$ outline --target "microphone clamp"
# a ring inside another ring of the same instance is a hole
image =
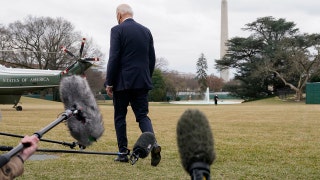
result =
[[[67,119],[71,117],[71,116],[75,116],[75,118],[83,123],[87,122],[86,121],[85,117],[83,115],[83,111],[82,113],[81,108],[77,108],[75,104],[71,109],[67,109],[65,113],[64,113],[67,118]]]
[[[68,109],[66,109],[66,110],[63,114],[62,112],[62,116],[65,116],[67,120],[73,113],[73,111]]]
[[[130,159],[131,165],[133,165],[137,162],[139,158],[139,154],[135,154],[135,152],[133,152],[130,156],[129,161]]]

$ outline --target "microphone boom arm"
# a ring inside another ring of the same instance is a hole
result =
[[[66,146],[68,146],[72,149],[77,146],[77,143],[75,142],[70,143],[66,142],[61,142],[52,140],[46,139],[41,138],[40,141],[59,144]],[[6,133],[2,132],[0,132],[0,135],[9,136],[11,137],[24,138],[24,136],[13,134]]]
[[[45,127],[39,131],[33,134],[37,136],[40,140],[42,136],[54,127],[60,123],[64,120],[66,120],[73,112],[70,110],[66,110],[60,117]],[[27,147],[28,146],[21,143],[15,147],[7,153],[0,156],[0,168],[7,163],[8,163],[11,158],[12,157],[18,153],[25,147]]]
[[[63,153],[80,154],[86,154],[103,155],[130,155],[130,151],[125,152],[127,153],[115,152],[101,152],[87,151],[71,150],[66,150],[50,149],[39,149],[35,150],[38,152],[42,152],[59,153]],[[10,146],[0,146],[0,151],[9,151],[14,148]]]

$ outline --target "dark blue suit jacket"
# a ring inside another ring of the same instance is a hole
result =
[[[113,27],[111,30],[110,46],[109,59],[107,69],[106,81],[105,85],[113,86],[113,91],[118,91],[132,89],[152,89],[152,83],[151,78],[154,70],[155,64],[155,54],[152,35],[149,29],[136,22],[130,18],[118,25]]]

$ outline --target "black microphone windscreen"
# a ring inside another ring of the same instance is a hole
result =
[[[182,164],[185,170],[189,172],[192,164],[199,162],[211,165],[215,159],[214,144],[213,135],[208,121],[206,117],[203,113],[198,110],[194,109],[188,109],[183,113],[178,122],[177,127],[177,140],[178,148]]]
[[[134,154],[139,155],[139,158],[143,158],[147,157],[156,141],[154,134],[150,132],[145,132],[143,133],[142,133],[135,144],[134,143],[133,152]]]
[[[59,92],[60,92],[60,97],[64,105],[65,109],[70,110],[75,110],[79,113],[74,113],[74,115],[67,119],[67,125],[71,135],[78,141],[79,145],[87,146],[93,144],[91,143],[101,137],[104,131],[104,127],[102,117],[96,101],[86,79],[79,76],[74,75],[65,77],[61,80]]]

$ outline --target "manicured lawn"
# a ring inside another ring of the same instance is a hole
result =
[[[190,179],[189,175],[185,172],[180,162],[176,140],[176,127],[178,119],[187,108],[196,108],[205,113],[210,123],[214,136],[217,158],[211,167],[211,179],[320,179],[320,105],[307,105],[303,103],[289,102],[283,102],[275,98],[270,99],[234,105],[175,105],[163,103],[150,103],[150,113],[157,139],[162,147],[162,160],[158,167],[151,167],[150,162],[150,156],[140,160],[134,165],[113,162],[115,156],[107,155],[93,155],[37,152],[37,155],[44,154],[58,156],[54,159],[38,160],[28,160],[25,164],[25,173],[20,179],[157,179]],[[23,111],[18,112],[9,105],[0,105],[2,117],[0,121],[0,132],[22,135],[30,135],[46,126],[57,118],[59,114],[64,111],[62,103],[22,97]],[[104,135],[94,144],[86,149],[86,151],[110,152],[117,152],[116,139],[113,121],[113,108],[111,102],[99,102],[99,106],[103,115],[105,130]],[[70,135],[65,124],[61,123],[42,137],[46,139],[69,142],[75,141]],[[141,133],[130,108],[127,119],[127,129],[130,147],[131,149]],[[9,146],[16,146],[20,140],[19,138],[0,136],[0,145]],[[40,148],[69,150],[70,148],[55,143],[40,142]]]

